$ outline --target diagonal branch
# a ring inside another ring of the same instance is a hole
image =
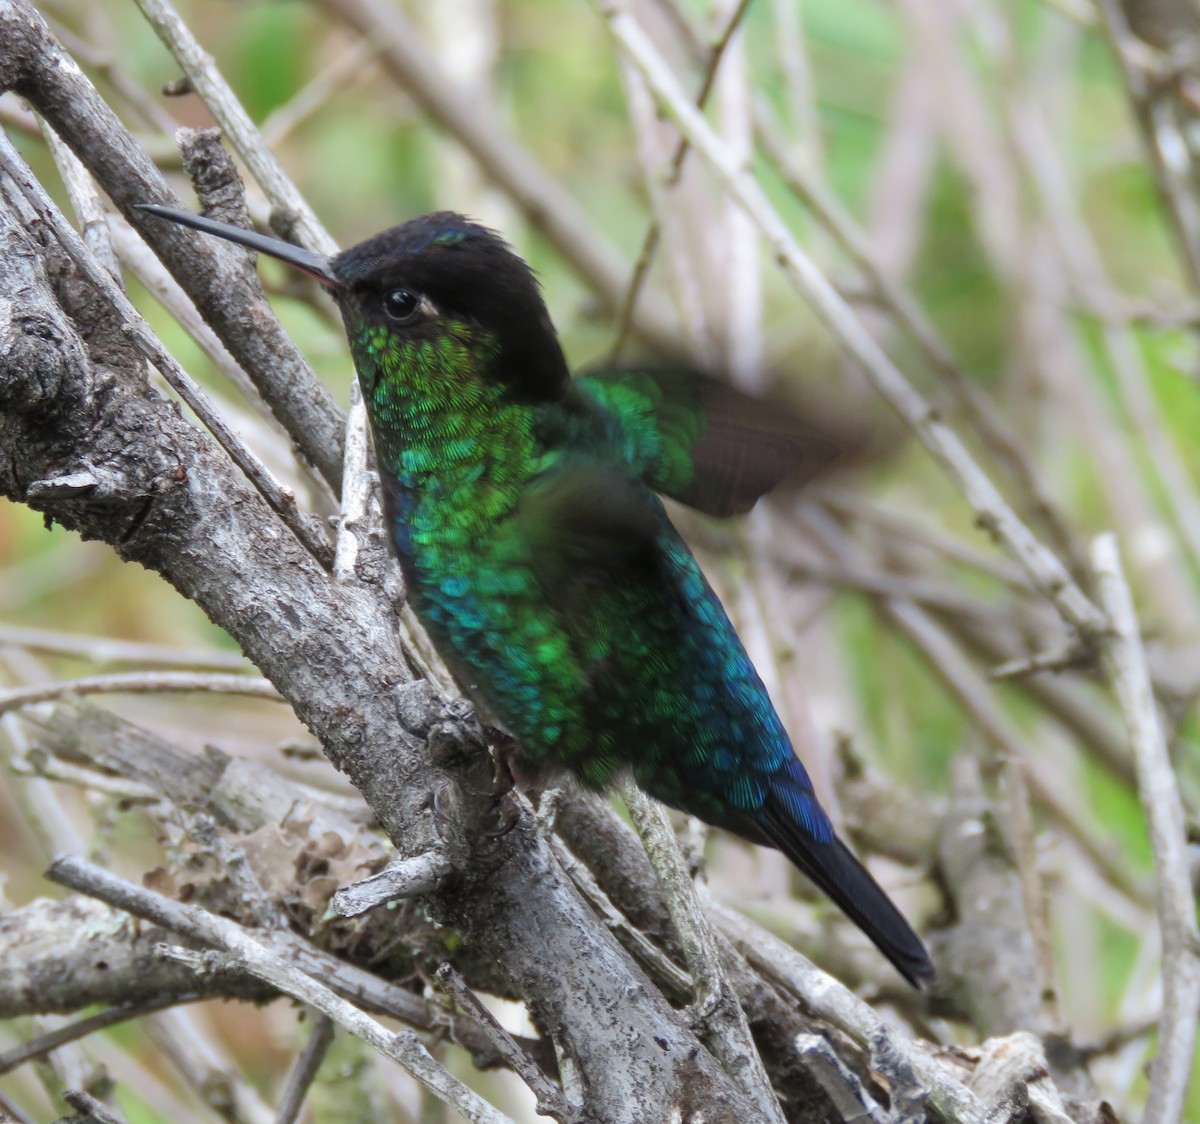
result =
[[[0,91],[15,90],[29,101],[73,151],[133,227],[150,244],[244,370],[251,375],[267,403],[304,454],[335,488],[340,486],[343,419],[340,410],[270,312],[265,296],[248,292],[243,281],[244,255],[148,217],[134,205],[149,201],[180,205],[153,162],[139,147],[76,64],[51,35],[40,15],[26,0],[4,0],[0,5]]]
[[[1022,564],[1039,590],[1087,645],[1096,642],[1104,628],[1103,616],[1080,589],[1059,559],[1028,530],[953,432],[886,355],[840,295],[798,243],[770,203],[756,179],[739,165],[683,92],[673,74],[620,0],[591,0],[619,44],[642,73],[657,99],[755,224],[787,278],[804,295],[838,341],[862,367],[877,390],[911,427],[931,454],[955,482],[976,514],[977,521]]]
[[[236,923],[189,905],[178,903],[118,878],[97,866],[72,857],[60,857],[47,870],[48,879],[97,898],[202,943],[217,947],[234,956],[241,968],[279,990],[316,1008],[337,1024],[397,1062],[444,1103],[461,1111],[468,1120],[489,1124],[513,1123],[454,1077],[430,1055],[412,1030],[392,1032],[304,972],[285,962]]]

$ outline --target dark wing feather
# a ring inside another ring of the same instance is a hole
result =
[[[564,601],[581,596],[597,581],[620,585],[631,576],[652,574],[658,564],[658,517],[655,500],[642,484],[616,469],[584,456],[557,466],[530,483],[515,514],[512,528],[530,543],[532,567],[546,595],[562,607]]]
[[[759,498],[787,480],[797,487],[811,481],[829,467],[841,453],[838,444],[806,428],[790,411],[752,397],[712,379],[704,379],[697,389],[709,423],[692,448],[694,481],[673,498],[710,515],[723,516],[746,513]]]
[[[629,371],[591,371],[575,381],[593,407],[604,411],[615,429],[615,442],[628,468],[654,490],[709,515],[726,516],[747,512],[758,498],[787,479],[799,485],[812,480],[831,465],[841,452],[839,444],[804,424],[788,408],[750,396],[712,377],[689,371]]]

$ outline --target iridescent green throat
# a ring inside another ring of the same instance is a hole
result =
[[[514,401],[504,382],[489,375],[498,357],[498,346],[492,335],[460,321],[442,322],[436,338],[406,338],[386,328],[364,324],[351,336],[360,380],[373,425],[380,471],[398,485],[394,513],[409,524],[410,546],[464,547],[469,540],[470,528],[503,517],[515,507],[522,483],[540,466],[532,410]]]

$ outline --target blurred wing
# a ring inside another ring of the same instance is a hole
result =
[[[682,371],[597,371],[580,376],[575,383],[591,402],[611,415],[619,425],[621,448],[627,464],[652,489],[714,517],[746,513],[760,497],[786,479],[800,485],[814,479],[839,456],[839,444],[807,428],[788,409],[753,397],[708,376]]]
[[[531,565],[546,595],[560,608],[570,610],[573,600],[591,595],[598,583],[620,587],[632,579],[648,577],[659,568],[659,505],[641,484],[622,472],[589,458],[572,458],[570,462],[549,470],[530,484],[507,528],[527,544]]]

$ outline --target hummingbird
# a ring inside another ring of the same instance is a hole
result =
[[[174,207],[143,203],[144,211],[275,257],[314,278],[332,294],[340,310],[373,433],[387,529],[414,608],[440,653],[482,710],[500,721],[516,742],[516,763],[568,769],[586,786],[600,791],[625,774],[658,800],[758,844],[778,848],[855,922],[909,983],[923,987],[935,975],[926,948],[888,896],[838,836],[733,625],[659,498],[663,495],[714,517],[743,513],[794,470],[814,476],[837,454],[832,442],[801,431],[776,409],[708,375],[683,371],[601,370],[572,376],[532,268],[495,232],[454,211],[417,216],[330,257]]]

